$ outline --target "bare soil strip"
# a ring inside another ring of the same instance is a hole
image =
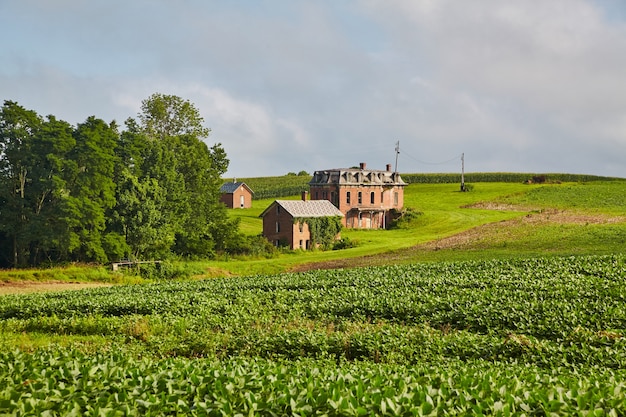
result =
[[[107,287],[113,285],[111,284],[94,282],[77,282],[55,281],[40,282],[36,281],[0,281],[0,295],[13,294],[22,294],[38,292],[55,291],[75,290],[87,288]]]

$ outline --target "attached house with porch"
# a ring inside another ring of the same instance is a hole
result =
[[[309,227],[306,219],[328,217],[343,217],[343,215],[330,201],[324,200],[307,200],[304,192],[301,200],[276,200],[266,208],[260,216],[263,220],[263,236],[277,246],[286,246],[292,249],[310,249],[313,241]],[[339,239],[341,235],[337,234],[334,239]]]
[[[220,197],[220,201],[224,203],[229,208],[252,208],[252,201],[253,191],[245,183],[234,180],[232,182],[228,182],[222,185],[220,189],[221,196]]]
[[[394,210],[398,211],[403,208],[405,183],[397,172],[392,172],[390,163],[386,166],[386,170],[372,170],[367,168],[365,163],[361,163],[358,168],[334,169],[315,171],[312,179],[309,183],[311,200],[325,200],[331,202],[344,216],[343,225],[348,228],[361,228],[370,229],[387,228],[391,221]]]

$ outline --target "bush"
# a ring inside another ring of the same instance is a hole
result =
[[[275,257],[279,252],[277,248],[270,242],[266,238],[261,235],[255,236],[248,236],[246,240],[247,240],[246,255],[254,256],[259,257],[264,257],[269,259]]]
[[[424,213],[410,207],[406,207],[400,211],[396,210],[392,211],[392,219],[389,229],[405,229],[409,227],[411,223],[418,219]]]
[[[349,239],[349,238],[345,237],[334,242],[333,247],[332,245],[332,250],[339,250],[353,248],[358,246],[358,243]]]
[[[264,237],[260,234],[255,236],[247,236],[239,233],[235,238],[231,239],[225,253],[229,255],[234,255],[258,257],[273,258],[278,253],[278,249]]]

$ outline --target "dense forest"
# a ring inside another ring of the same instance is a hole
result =
[[[202,126],[203,120],[195,105],[176,96],[155,94],[142,102],[141,111],[136,118],[128,118],[122,128],[114,122],[108,123],[93,116],[74,126],[51,115],[43,117],[13,101],[5,101],[0,110],[0,267],[18,267],[65,262],[106,262],[126,258],[153,259],[171,257],[210,257],[219,251],[236,250],[242,245],[236,222],[229,220],[219,198],[220,177],[226,172],[229,161],[220,143],[210,147],[204,142],[210,131]]]

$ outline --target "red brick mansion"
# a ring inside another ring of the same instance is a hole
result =
[[[334,169],[315,171],[310,182],[310,199],[315,200],[328,200],[344,214],[344,226],[350,228],[365,228],[369,229],[386,228],[391,219],[392,210],[402,210],[404,203],[404,188],[407,184],[401,179],[399,173],[391,171],[391,165],[387,165],[385,170],[374,170],[366,169],[366,164],[362,162],[358,168]]]

